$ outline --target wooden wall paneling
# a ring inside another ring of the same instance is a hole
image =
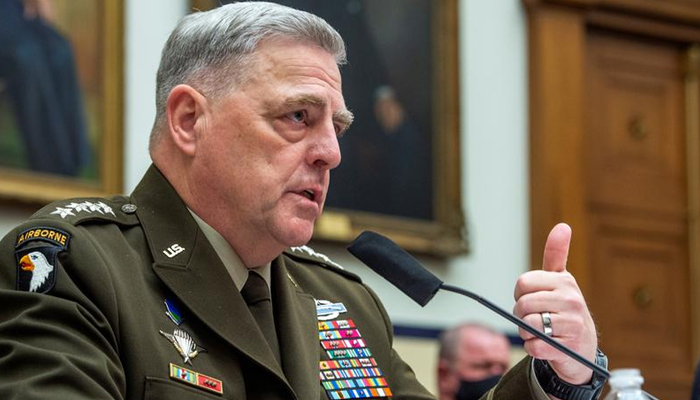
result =
[[[606,297],[595,296],[588,300],[602,332],[601,346],[609,352],[612,368],[639,367],[646,381],[645,388],[663,399],[686,399],[689,395],[693,369],[688,256],[686,154],[684,76],[684,48],[677,43],[632,36],[618,32],[589,29],[587,34],[586,63],[586,127],[584,152],[587,213],[591,227],[589,242],[592,261],[589,267],[593,283]]]
[[[589,298],[589,305],[594,311],[597,323],[601,329],[600,345],[610,355],[610,368],[640,368],[645,379],[644,388],[658,398],[668,400],[685,400],[689,398],[692,371],[689,308],[687,300],[689,286],[677,283],[688,281],[685,225],[682,221],[668,222],[650,221],[646,218],[635,215],[620,215],[615,212],[601,212],[591,214],[591,257],[593,272],[592,283],[605,295]]]
[[[586,223],[583,212],[584,186],[580,185],[583,175],[580,149],[583,135],[583,60],[585,41],[585,22],[579,14],[568,9],[553,7],[539,10],[530,14],[529,30],[530,56],[530,147],[531,249],[531,266],[538,269],[542,261],[542,251],[549,230],[558,222],[565,222],[572,226],[574,236],[569,258],[568,267],[575,275],[585,293],[589,289],[586,265]],[[556,151],[543,151],[543,149],[556,149]]]
[[[540,268],[542,245],[552,224],[564,220],[574,227],[574,239],[568,265],[581,285],[600,327],[602,347],[611,353],[612,367],[641,367],[646,378],[645,389],[665,400],[687,400],[692,378],[691,374],[700,354],[700,144],[700,47],[687,48],[700,40],[700,0],[667,1],[637,0],[522,0],[528,9],[530,69],[531,260],[533,268]]]
[[[587,100],[585,106],[585,134],[586,173],[584,183],[588,185],[587,196],[589,207],[614,207],[643,214],[652,213],[670,218],[683,218],[686,212],[687,200],[685,180],[685,157],[683,67],[684,52],[680,46],[661,42],[644,41],[606,32],[590,31],[587,38]]]

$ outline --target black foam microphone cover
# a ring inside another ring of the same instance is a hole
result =
[[[422,306],[426,305],[440,288],[443,282],[421,265],[421,263],[389,239],[377,233],[370,231],[365,231],[356,238],[347,248],[349,252],[377,273],[390,282],[412,299]]]

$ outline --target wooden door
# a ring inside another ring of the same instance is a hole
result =
[[[700,41],[700,4],[696,2],[661,3],[638,0],[523,0],[528,7],[530,72],[531,251],[533,268],[539,266],[546,233],[558,221],[568,222],[575,231],[568,266],[581,286],[598,325],[602,349],[610,356],[611,368],[640,367],[646,380],[645,389],[662,400],[688,400],[693,370],[700,356],[700,235],[698,226],[700,202],[700,99],[698,79],[699,50],[688,51]]]
[[[686,173],[684,65],[685,48],[673,43],[626,36],[613,32],[589,31],[586,37],[586,94],[584,108],[585,129],[583,150],[585,197],[585,213],[589,222],[588,230],[591,294],[588,301],[601,333],[601,345],[609,354],[611,368],[639,367],[646,381],[645,388],[656,396],[665,399],[685,399],[689,397],[693,366],[692,353],[688,256],[689,249],[687,221],[688,197]]]

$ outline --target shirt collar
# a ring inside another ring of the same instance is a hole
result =
[[[223,236],[191,210],[187,208],[223,263],[225,267],[239,291],[243,288],[248,277],[248,270],[228,242],[223,237]],[[271,270],[270,272],[271,262],[262,266],[251,268],[261,275],[267,283],[269,288],[271,285]]]

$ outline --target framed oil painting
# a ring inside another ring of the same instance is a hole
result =
[[[84,196],[99,196],[122,191],[122,113],[123,107],[122,66],[123,2],[118,0],[9,0],[0,2],[0,100],[0,196],[5,199],[41,203],[65,197]]]
[[[461,205],[460,152],[459,135],[458,19],[457,0],[273,0],[278,3],[311,12],[323,18],[342,35],[347,45],[348,64],[341,66],[343,93],[347,107],[355,114],[355,120],[349,131],[340,139],[342,164],[331,172],[331,184],[323,216],[316,222],[315,239],[349,242],[364,230],[372,230],[386,235],[413,252],[444,256],[465,252],[467,248],[465,217]],[[206,10],[228,1],[217,0],[191,0],[193,10]]]

